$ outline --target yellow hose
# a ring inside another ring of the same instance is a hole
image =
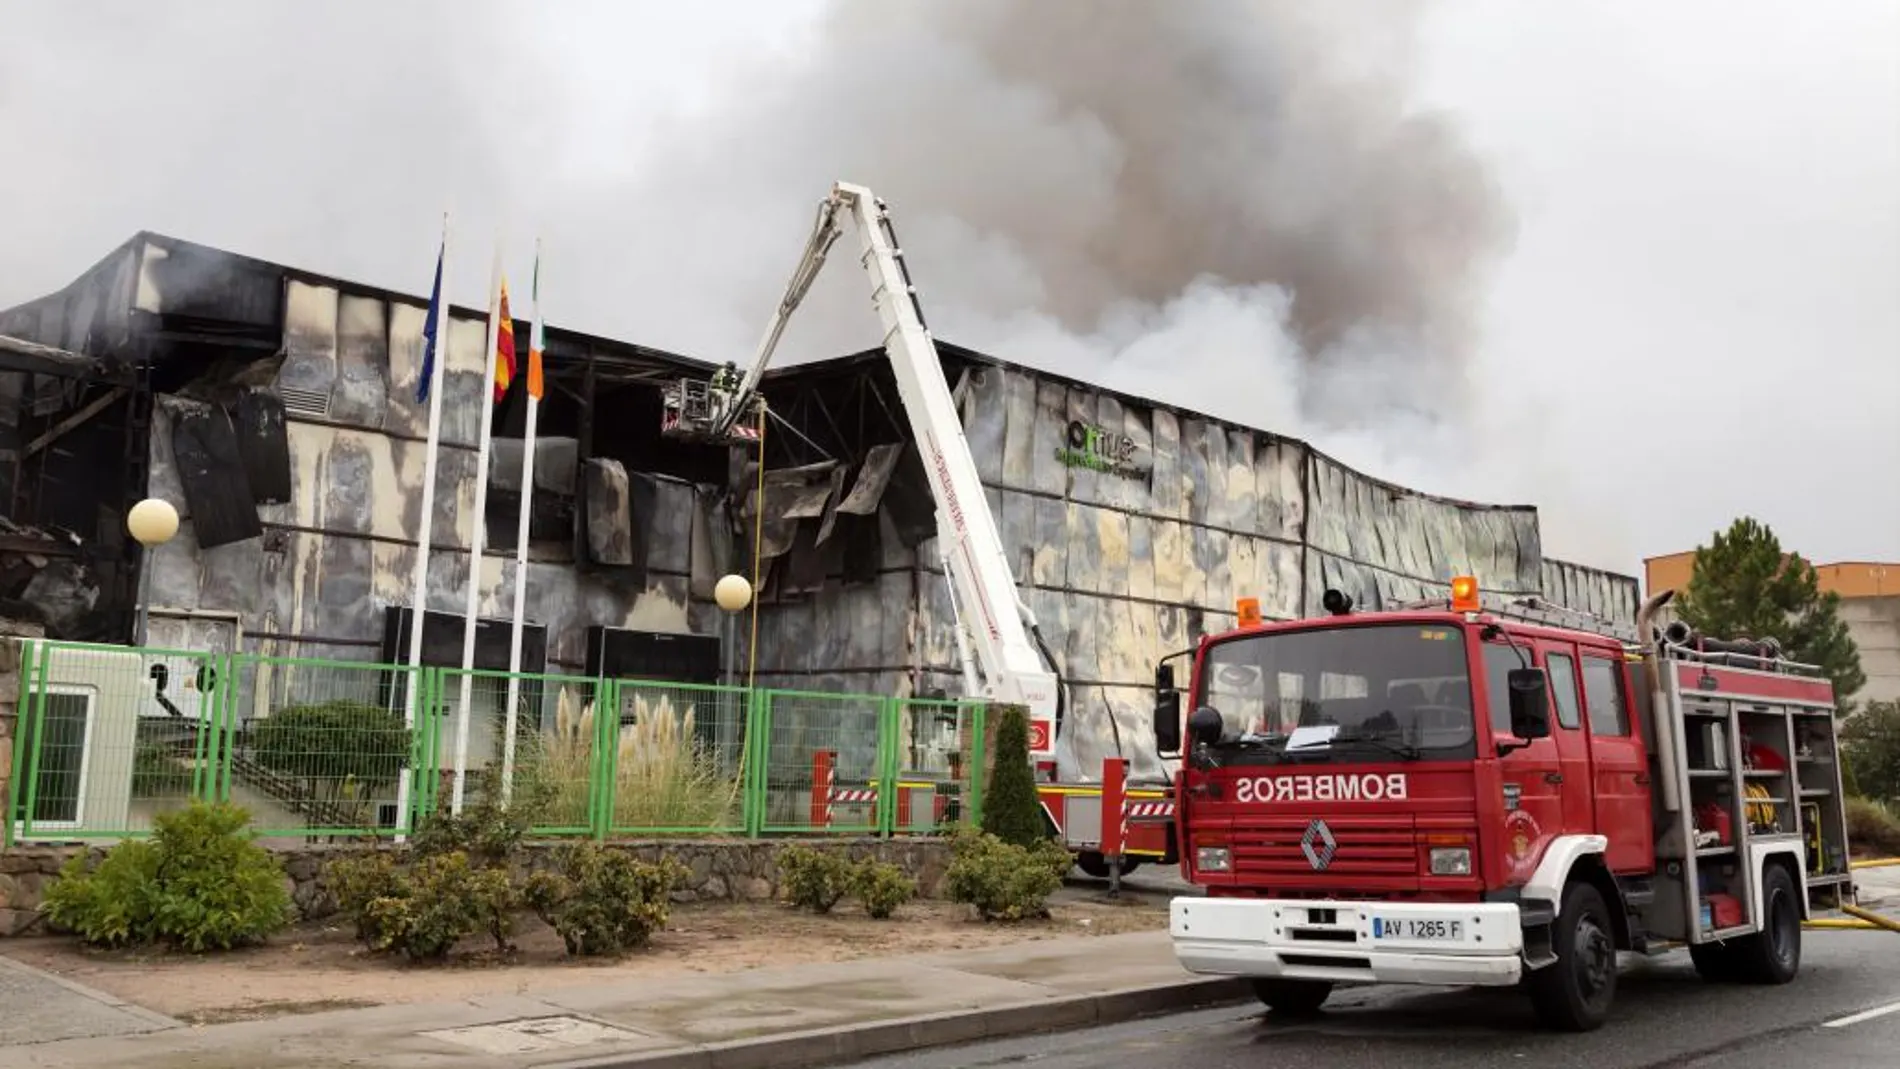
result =
[[[759,403],[757,422],[758,438],[758,473],[755,503],[755,529],[752,577],[753,595],[751,602],[750,640],[748,644],[747,690],[755,687],[759,616],[760,585],[762,562],[762,539],[765,484],[766,407],[762,398]]]
[[[1820,930],[1882,930],[1879,926],[1867,921],[1855,919],[1827,918],[1816,918],[1803,922],[1803,927],[1807,929]]]
[[[1855,870],[1900,866],[1900,858],[1876,858],[1850,862],[1850,869]]]
[[[1844,904],[1840,907],[1842,912],[1878,928],[1895,932],[1900,932],[1900,922],[1854,905]]]

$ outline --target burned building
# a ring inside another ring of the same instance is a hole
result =
[[[427,407],[416,402],[426,301],[149,233],[132,238],[60,292],[1,313],[0,434],[0,596],[60,637],[119,642],[130,639],[142,555],[125,533],[125,512],[142,497],[162,496],[180,508],[181,532],[151,555],[149,645],[385,663],[404,658],[424,466]],[[685,444],[660,435],[663,385],[712,370],[687,357],[550,328],[529,545],[527,670],[716,681],[722,656],[712,585],[725,573],[761,565],[756,663],[760,685],[852,693],[959,692],[960,678],[930,499],[892,376],[880,352],[773,371],[761,387],[774,413],[759,447]],[[1353,472],[1308,444],[1056,377],[942,343],[943,364],[1025,597],[1053,648],[1083,765],[1114,751],[1151,764],[1146,705],[1155,660],[1233,622],[1236,596],[1256,596],[1269,618],[1311,613],[1329,586],[1374,607],[1427,594],[1466,571],[1495,593],[1529,594],[1627,622],[1635,614],[1636,580],[1545,558],[1535,509],[1452,502]],[[423,661],[459,665],[479,422],[494,419],[477,667],[506,667],[525,400],[518,386],[497,405],[481,397],[486,312],[451,310]],[[763,517],[754,511],[763,453]]]

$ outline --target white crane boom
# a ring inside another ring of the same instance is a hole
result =
[[[872,301],[884,329],[884,345],[936,504],[938,547],[948,577],[967,697],[1024,705],[1029,709],[1031,755],[1042,759],[1054,755],[1061,684],[1044,655],[1035,617],[1021,597],[935,346],[925,322],[884,203],[866,187],[839,182],[820,206],[814,231],[742,381],[732,382],[736,369],[727,364],[704,395],[694,396],[685,383],[667,396],[669,434],[724,440],[733,436],[756,403],[754,393],[793,312],[810,289],[847,217],[857,226],[862,264],[872,283]]]

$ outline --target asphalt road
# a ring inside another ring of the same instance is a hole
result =
[[[1615,1018],[1599,1031],[1576,1036],[1539,1032],[1525,1000],[1514,991],[1369,987],[1338,990],[1319,1020],[1282,1023],[1251,1006],[1157,1018],[1085,1031],[937,1050],[855,1064],[851,1069],[979,1069],[1012,1065],[1035,1069],[1341,1069],[1406,1066],[1410,1069],[1491,1069],[1495,1067],[1610,1069],[1893,1069],[1900,1061],[1900,939],[1884,932],[1805,932],[1802,974],[1790,985],[1768,988],[1706,984],[1695,975],[1684,953],[1626,960]]]

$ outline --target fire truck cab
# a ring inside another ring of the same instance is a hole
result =
[[[1650,624],[1669,591],[1643,604],[1634,631],[1542,604],[1481,598],[1474,578],[1457,578],[1449,599],[1380,612],[1353,612],[1349,598],[1328,590],[1325,617],[1252,625],[1204,638],[1194,650],[1186,719],[1169,660],[1157,668],[1156,738],[1165,757],[1180,757],[1174,819],[1183,875],[1206,892],[1171,901],[1171,934],[1178,959],[1190,972],[1250,977],[1261,1000],[1279,1012],[1313,1013],[1341,982],[1523,987],[1546,1027],[1583,1031],[1601,1026],[1612,1009],[1619,951],[1654,954],[1685,947],[1707,980],[1783,984],[1796,976],[1811,896],[1851,897],[1832,687],[1817,669],[1786,661],[1772,642],[1722,641]]]

